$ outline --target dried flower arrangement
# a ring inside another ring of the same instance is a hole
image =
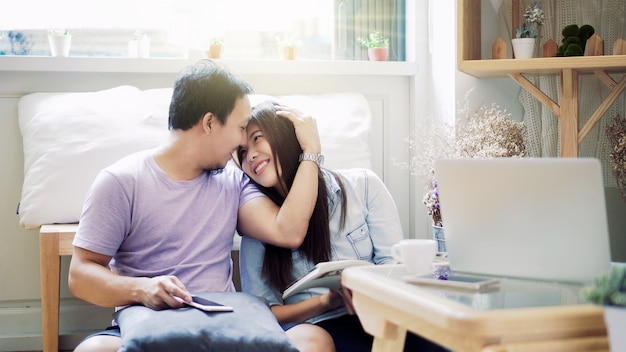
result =
[[[408,169],[413,175],[417,175],[424,181],[426,190],[423,200],[434,226],[443,227],[442,215],[440,208],[439,195],[434,167],[436,159],[468,158],[526,157],[526,127],[523,122],[513,121],[510,114],[495,104],[488,106],[481,106],[473,112],[469,109],[468,92],[463,107],[458,111],[457,130],[445,123],[434,121],[431,117],[417,137],[406,139],[410,149],[413,155],[408,162],[399,162],[394,159],[394,164],[403,169]]]
[[[455,156],[461,158],[483,158],[506,157],[522,157],[526,155],[525,133],[526,129],[525,125],[521,122],[511,120],[511,114],[502,109],[494,103],[490,106],[481,106],[472,114],[468,115],[465,122],[461,121],[460,129],[456,141],[455,152]]]
[[[525,21],[522,23],[521,28],[518,28],[516,34],[516,38],[535,38],[538,36],[539,28],[543,24],[545,19],[540,0],[533,0],[525,9],[524,17]]]
[[[606,134],[611,147],[609,155],[611,162],[611,168],[617,184],[622,196],[623,200],[626,201],[626,119],[617,115],[606,127]]]

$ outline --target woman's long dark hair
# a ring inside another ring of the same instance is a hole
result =
[[[284,182],[279,186],[284,188],[282,194],[287,194],[293,183],[299,164],[298,158],[302,151],[296,136],[294,126],[289,119],[277,115],[274,103],[268,102],[257,105],[253,108],[250,123],[258,126],[271,147],[274,160],[280,164],[282,171],[282,176],[278,174],[278,168],[276,168],[277,178]],[[331,257],[331,251],[327,187],[322,172],[318,170],[318,191],[317,200],[309,223],[306,237],[298,250],[302,256],[314,263],[329,261]],[[268,277],[270,284],[282,291],[292,281],[291,277],[293,264],[292,257],[292,250],[265,243],[265,251],[262,274]],[[285,198],[274,188],[267,188],[257,184],[260,190],[278,205],[282,205]],[[343,227],[345,216],[346,202],[344,194],[344,187],[340,177],[335,173],[331,172],[337,181],[341,190],[342,200],[341,227]],[[238,162],[242,162],[242,153],[238,152]]]

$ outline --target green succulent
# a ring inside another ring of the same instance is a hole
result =
[[[222,45],[224,43],[224,39],[221,37],[214,37],[210,39],[210,44],[213,45]]]
[[[357,40],[363,47],[370,48],[389,48],[389,39],[384,37],[383,34],[377,31],[373,31],[375,32],[370,33],[367,38],[363,38],[359,37]]]
[[[579,28],[575,23],[564,27],[561,33],[563,37],[562,44],[558,47],[556,55],[557,57],[572,56],[583,56],[587,40],[596,32],[591,25],[584,25]]]
[[[69,29],[67,28],[50,28],[48,29],[48,33],[49,35],[58,36],[66,36],[71,34]]]
[[[294,46],[298,47],[302,45],[302,42],[298,39],[287,34],[284,34],[286,35],[276,37],[276,42],[279,47],[290,46]]]
[[[598,304],[614,306],[626,306],[626,265],[614,265],[607,274],[596,279],[595,285],[583,288],[582,293],[584,297],[593,302]]]

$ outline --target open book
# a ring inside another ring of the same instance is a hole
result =
[[[343,260],[318,263],[312,270],[288,286],[283,293],[283,300],[301,291],[315,287],[324,287],[336,290],[340,289],[340,275],[342,270],[348,267],[368,265],[375,265],[372,263],[367,261],[353,259],[355,260]]]

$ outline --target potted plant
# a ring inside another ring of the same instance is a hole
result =
[[[563,37],[562,40],[562,44],[557,48],[556,57],[577,56],[584,56],[585,49],[587,40],[596,32],[593,26],[587,24],[579,27],[577,24],[572,24],[564,27],[561,33]]]
[[[52,28],[48,30],[48,38],[51,52],[51,56],[60,56],[65,57],[69,56],[70,49],[72,36],[70,31],[66,28]]]
[[[604,315],[611,351],[626,351],[626,336],[623,331],[626,331],[626,264],[614,264],[607,274],[597,278],[594,285],[585,287],[582,291],[583,296],[592,302],[604,306]]]
[[[146,33],[139,29],[136,29],[128,43],[129,57],[140,57],[145,58],[149,57],[150,47],[150,39]]]
[[[20,31],[9,31],[5,34],[0,31],[0,43],[3,39],[7,39],[9,44],[8,50],[0,50],[0,55],[29,55],[33,44],[30,40],[30,36]]]
[[[288,35],[278,36],[277,35],[276,40],[279,51],[283,59],[288,60],[296,60],[298,48],[302,45],[301,41],[295,38]]]
[[[220,59],[223,51],[223,38],[219,37],[215,37],[210,40],[209,48],[206,52],[207,57],[213,59]]]
[[[544,22],[544,12],[542,9],[540,0],[533,0],[525,9],[524,17],[525,21],[522,23],[521,27],[516,30],[516,38],[512,39],[513,51],[515,58],[532,58],[535,49],[536,39],[538,36],[540,26],[542,26]]]
[[[389,53],[389,39],[385,37],[379,31],[374,31],[367,36],[369,37],[363,38],[360,37],[356,39],[363,47],[367,48],[368,52],[368,57],[370,61],[386,61],[388,57]]]

